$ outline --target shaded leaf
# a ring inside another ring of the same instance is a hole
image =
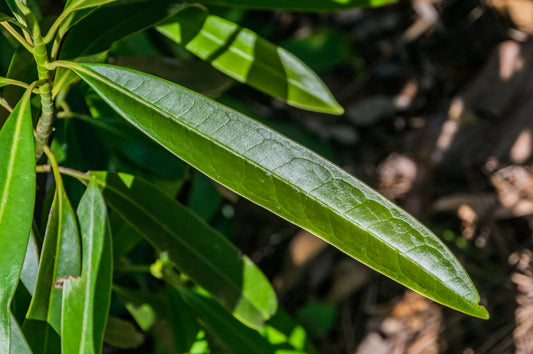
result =
[[[130,225],[145,237],[148,242],[161,251],[167,251],[171,261],[194,281],[211,293],[238,318],[249,325],[257,328],[276,311],[277,305],[275,294],[267,279],[256,266],[226,239],[197,216],[167,195],[140,179],[130,175],[101,172],[90,172],[89,176],[96,177],[103,188],[106,201],[116,213],[120,214]]]
[[[112,258],[111,243],[105,203],[96,183],[92,180],[79,204],[77,213],[79,218],[82,241],[82,269],[81,276],[76,278],[70,277],[64,282],[63,295],[62,328],[61,332],[62,344],[62,351],[66,353],[97,353],[101,351],[110,302],[111,288]]]
[[[66,35],[62,43],[59,58],[64,59],[74,59],[80,62],[94,62],[101,61],[105,52],[117,41],[132,34],[145,29],[151,26],[177,11],[180,5],[176,5],[177,0],[139,0],[113,3],[97,9],[86,9],[74,12],[59,30],[59,36]],[[53,93],[54,97],[62,90],[67,88],[77,79],[70,71],[59,68],[55,74]]]
[[[296,107],[334,114],[342,114],[343,110],[317,75],[297,58],[285,50],[263,39],[253,32],[236,24],[222,18],[209,14],[201,8],[194,6],[185,8],[156,28],[163,34],[178,43],[183,44],[185,48],[202,59],[209,62],[216,68],[231,77],[275,97],[279,98]]]
[[[24,262],[20,277],[21,282],[25,287],[30,295],[33,296],[37,277],[39,264],[38,251],[37,245],[35,241],[35,237],[33,232],[31,232],[28,242],[26,253],[24,258]]]
[[[129,3],[118,3],[99,8],[86,17],[70,30],[66,36],[62,45],[60,55],[60,59],[73,59],[81,57],[99,54],[109,49],[113,43],[129,35],[147,28],[162,20],[176,12],[181,5],[176,5],[176,1],[164,1],[145,0]]]
[[[176,353],[183,353],[190,352],[191,348],[196,341],[198,335],[199,329],[198,323],[196,321],[193,313],[181,296],[173,287],[167,284],[166,290],[167,294],[168,314],[168,318],[173,335],[174,346]]]
[[[106,330],[104,336],[104,342],[118,348],[125,349],[135,348],[140,346],[144,341],[144,335],[136,329],[134,325],[130,322],[114,317],[109,317],[107,324]]]
[[[269,342],[255,331],[239,322],[218,303],[212,299],[191,291],[181,287],[176,289],[184,300],[194,311],[199,321],[205,329],[218,339],[228,351],[234,354],[250,354],[248,353],[260,354],[265,353],[274,354],[274,349]]]
[[[284,352],[296,354],[298,352],[306,353],[308,354],[317,353],[316,349],[314,348],[310,337],[306,332],[304,328],[280,308],[277,313],[269,320],[261,332],[262,335],[277,349],[276,353],[281,353],[281,349],[285,350]]]
[[[17,105],[0,131],[0,249],[2,253],[0,260],[0,277],[1,281],[0,294],[0,352],[9,353],[11,344],[12,329],[10,321],[10,304],[18,283],[24,260],[32,223],[35,194],[35,172],[34,143],[30,102],[31,92],[27,92]]]
[[[60,345],[59,338],[61,331],[62,301],[63,285],[65,281],[71,277],[76,277],[80,275],[81,261],[79,234],[77,222],[75,215],[69,200],[64,190],[63,184],[60,176],[56,173],[56,191],[46,230],[40,261],[35,291],[23,327],[24,333],[34,353],[45,353],[58,352]]]
[[[105,100],[128,121],[184,160],[227,187],[322,238],[353,257],[406,286],[436,301],[474,316],[487,318],[488,314],[484,307],[478,305],[479,295],[462,266],[442,242],[429,230],[404,211],[346,172],[310,151],[243,115],[182,87],[142,73],[106,65],[84,65],[63,64],[71,67]]]

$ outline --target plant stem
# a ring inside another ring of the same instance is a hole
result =
[[[0,84],[10,85],[17,86],[27,89],[29,86],[29,85],[21,81],[16,80],[2,77],[0,77]]]
[[[4,98],[0,97],[0,106],[1,106],[11,113],[13,110],[13,109],[9,104]]]
[[[54,112],[54,107],[52,95],[52,91],[50,73],[46,66],[48,63],[48,55],[45,42],[44,43],[39,24],[38,23],[34,16],[29,16],[30,23],[34,45],[34,56],[37,66],[39,80],[44,82],[40,87],[40,92],[42,109],[42,113],[35,130],[35,136],[36,160],[39,160],[43,152],[43,148],[47,145],[49,137],[52,131],[52,127]]]
[[[11,36],[15,39],[22,45],[31,53],[33,54],[34,53],[34,49],[28,42],[28,41],[21,36],[7,21],[2,21],[4,22],[0,22],[0,26],[1,24],[11,35]]]
[[[61,174],[70,176],[77,179],[81,182],[85,184],[89,179],[86,173],[76,170],[60,166],[58,166],[57,169]],[[51,165],[37,165],[36,168],[36,172],[39,173],[48,173],[53,171],[51,170],[53,170]]]

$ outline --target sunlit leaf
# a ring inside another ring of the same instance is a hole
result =
[[[181,158],[222,184],[284,218],[306,229],[374,269],[418,292],[438,302],[471,315],[486,318],[488,314],[484,307],[479,306],[479,295],[462,266],[442,242],[429,230],[404,211],[346,172],[310,151],[243,115],[178,85],[141,73],[108,65],[78,65],[63,63],[73,69],[105,100],[128,121]]]
[[[263,39],[253,32],[232,22],[208,13],[201,8],[195,6],[191,6],[182,10],[157,28],[160,32],[178,43],[182,44],[188,50],[202,59],[211,63],[214,67],[235,79],[285,101],[289,104],[300,108],[335,114],[342,114],[343,110],[317,75],[297,58],[285,50]]]
[[[10,304],[18,283],[23,264],[31,228],[35,195],[35,172],[34,143],[30,102],[30,93],[28,92],[17,105],[0,131],[0,248],[1,252],[0,261],[0,352],[9,354],[11,345],[10,340],[12,328],[10,321]]]
[[[97,353],[101,351],[109,307],[111,291],[112,253],[106,206],[102,196],[95,182],[91,182],[80,202],[77,213],[79,218],[82,243],[82,271],[80,277],[71,277],[64,281],[63,293],[62,330],[61,334],[62,342],[62,349],[64,353]]]
[[[79,277],[81,268],[81,254],[78,227],[76,217],[64,189],[60,176],[56,174],[56,192],[49,217],[39,264],[39,268],[35,290],[23,327],[23,331],[34,353],[45,353],[58,352],[60,345],[63,285],[66,280],[72,277]]]

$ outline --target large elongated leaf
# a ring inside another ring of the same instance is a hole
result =
[[[47,353],[58,352],[60,344],[59,337],[61,328],[63,282],[71,277],[76,277],[80,275],[81,259],[78,228],[76,218],[66,194],[60,177],[56,175],[56,192],[48,222],[41,254],[37,281],[31,303],[23,325],[23,331],[34,353]]]
[[[215,180],[284,218],[310,231],[360,261],[412,289],[438,302],[472,315],[487,318],[488,314],[484,307],[478,305],[479,295],[462,266],[442,242],[430,231],[405,212],[354,177],[310,151],[243,115],[175,84],[142,73],[107,65],[77,65],[63,64],[71,67],[105,100],[127,120],[171,151]]]
[[[2,253],[0,257],[0,352],[9,354],[11,344],[10,303],[16,289],[23,264],[31,228],[35,194],[35,172],[34,143],[30,105],[30,93],[28,92],[17,105],[0,131],[0,249]]]
[[[239,319],[249,325],[258,328],[276,311],[277,305],[275,294],[267,279],[256,266],[226,239],[189,210],[164,193],[138,178],[125,174],[113,174],[105,172],[91,172],[90,176],[96,177],[99,183],[104,189],[104,196],[108,204],[140,233],[157,249],[168,252],[169,258],[195,282],[210,292]]]
[[[208,4],[227,6],[239,6],[247,8],[276,10],[281,9],[303,11],[333,11],[352,8],[363,7],[374,7],[384,5],[384,4],[396,2],[396,0],[293,0],[289,1],[285,0],[271,0],[267,1],[261,0],[198,0],[197,2]]]
[[[86,192],[79,203],[78,214],[82,239],[82,272],[80,277],[67,279],[64,283],[63,294],[62,329],[61,336],[63,353],[99,353],[101,350],[110,302],[111,288],[112,258],[111,244],[106,206],[96,183],[92,181],[89,185]]]
[[[255,33],[232,22],[210,14],[201,8],[194,6],[190,6],[177,13],[164,24],[157,27],[160,32],[176,42],[184,45],[186,49],[204,60],[208,61],[216,68],[231,77],[300,108],[341,115],[344,111],[321,80],[313,71],[297,58],[285,50],[263,39]]]

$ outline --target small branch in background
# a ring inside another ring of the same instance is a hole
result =
[[[13,110],[13,109],[9,104],[4,98],[0,97],[0,106],[4,108],[11,113]]]
[[[31,53],[33,54],[34,53],[34,49],[29,42],[20,35],[7,21],[2,21],[4,22],[0,22],[0,25],[4,27],[10,34],[14,39],[15,39],[22,45]]]

